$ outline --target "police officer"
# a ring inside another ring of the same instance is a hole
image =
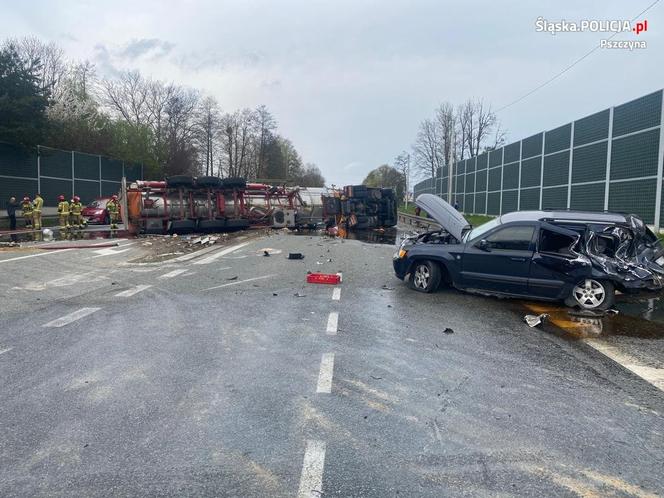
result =
[[[25,196],[23,199],[21,206],[22,210],[22,215],[25,221],[25,228],[32,228],[33,220],[33,206],[31,201],[29,197]]]
[[[37,193],[33,202],[33,225],[36,230],[41,230],[42,220],[42,215],[43,199],[39,193]]]
[[[60,229],[65,229],[70,227],[69,220],[69,203],[65,199],[65,195],[60,195],[58,198],[59,201],[57,210],[59,215],[59,221]]]
[[[111,223],[110,229],[119,229],[117,224],[119,217],[119,204],[117,195],[113,195],[106,205],[106,208],[108,211]]]
[[[71,221],[72,228],[77,226],[79,229],[83,229],[83,224],[82,209],[83,207],[80,201],[80,196],[74,196],[70,205]]]

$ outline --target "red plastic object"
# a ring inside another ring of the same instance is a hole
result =
[[[338,284],[342,281],[342,277],[340,273],[335,274],[313,273],[308,274],[306,279],[308,283],[325,284]]]

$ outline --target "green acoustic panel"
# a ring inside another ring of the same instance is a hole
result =
[[[574,140],[573,145],[576,146],[608,138],[609,120],[610,112],[608,109],[583,118],[574,122]]]
[[[567,202],[568,186],[563,187],[543,188],[542,193],[542,209],[546,210],[549,209],[565,209],[567,206]]]
[[[37,180],[33,180],[14,178],[6,178],[0,177],[0,209],[6,209],[9,198],[14,196],[20,204],[23,197],[28,195],[32,200],[37,192],[38,184]]]
[[[478,214],[486,214],[486,192],[479,192],[475,194],[475,199],[474,212]]]
[[[475,191],[475,173],[471,173],[466,175],[466,181],[465,186],[466,184],[465,192],[468,193],[474,193]]]
[[[449,169],[447,165],[444,165],[442,169],[442,175],[440,176],[447,177],[449,173]]]
[[[484,169],[486,170],[481,170],[476,173],[476,191],[486,191],[487,183],[487,171],[489,170]]]
[[[498,166],[502,164],[502,158],[503,150],[504,149],[500,148],[489,152],[489,157],[488,161],[489,163],[489,167],[493,167]]]
[[[520,210],[535,210],[539,209],[540,193],[539,187],[534,188],[522,189],[520,194],[519,207]]]
[[[124,168],[124,172],[128,182],[138,180],[142,180],[142,168],[140,164],[129,164],[125,163]],[[441,168],[438,169],[441,170]]]
[[[662,91],[661,90],[622,105],[614,107],[613,124],[613,128],[612,133],[614,137],[659,125],[661,120]]]
[[[502,170],[501,166],[496,168],[488,169],[488,179],[489,183],[488,188],[489,191],[497,191],[501,189],[501,182]]]
[[[76,179],[74,182],[74,189],[75,195],[77,195],[81,198],[81,202],[85,205],[89,204],[89,203],[100,195],[100,183],[97,181],[80,180]]]
[[[570,204],[571,209],[581,210],[600,211],[604,211],[605,183],[599,183],[595,184],[572,185]]]
[[[573,154],[572,177],[572,182],[575,183],[606,180],[606,174],[607,142],[601,142],[599,143],[574,149]]]
[[[123,169],[122,162],[120,161],[106,158],[102,158],[102,163],[101,176],[102,180],[121,181],[123,173]]]
[[[23,149],[6,144],[0,142],[0,175],[14,176],[18,177],[33,178],[37,178],[37,158],[36,151]]]
[[[470,172],[474,172],[476,168],[476,159],[478,159],[474,157],[466,160],[466,168],[465,166],[466,173]]]
[[[60,178],[72,178],[72,153],[53,149],[43,148],[40,148],[40,172],[41,176],[55,177]]]
[[[119,193],[121,188],[121,183],[119,182],[102,181],[102,196],[110,196]]]
[[[569,150],[564,151],[544,157],[543,185],[546,186],[561,185],[565,185],[568,183],[569,173]]]
[[[539,133],[523,140],[522,145],[521,158],[524,159],[538,155],[541,155],[542,151],[542,147],[543,133]]]
[[[57,206],[59,195],[64,195],[68,201],[73,194],[72,189],[72,180],[62,180],[41,178],[41,194],[44,200],[44,205],[52,207]]]
[[[519,182],[519,163],[513,163],[509,164],[505,164],[503,167],[503,189],[509,189],[518,188]]]
[[[463,161],[458,161],[455,173],[458,174],[465,174],[466,162],[464,159]]]
[[[541,179],[541,156],[522,161],[521,166],[521,188],[528,187],[539,186]]]
[[[74,168],[75,178],[95,180],[99,180],[99,156],[80,153],[76,152],[74,155]]]
[[[473,213],[474,211],[474,194],[465,194],[464,199],[464,203],[462,207],[461,208],[462,211],[468,213]]]
[[[641,180],[611,183],[609,190],[609,210],[639,215],[647,224],[652,224],[654,221],[656,189],[657,179],[648,179],[646,180]]]
[[[503,214],[519,210],[518,209],[518,190],[512,190],[508,191],[502,191],[502,214]]]
[[[516,142],[511,144],[504,147],[504,156],[503,163],[508,163],[518,161],[520,160],[520,146],[521,142]]]
[[[660,226],[663,222],[664,224],[664,202],[661,202],[660,205]],[[664,181],[662,184],[662,190],[664,193]]]
[[[648,131],[613,140],[611,156],[611,168],[610,172],[611,180],[657,175],[659,144],[659,128]]]
[[[545,154],[547,154],[571,148],[570,147],[571,139],[571,124],[567,124],[545,133]]]
[[[476,169],[486,169],[487,167],[488,159],[488,155],[485,153],[476,157]]]
[[[500,215],[500,210],[501,192],[488,193],[487,208],[487,214],[492,215]]]
[[[436,170],[436,177],[440,178],[441,177],[443,176],[443,169],[442,167],[438,167]],[[127,164],[126,166],[125,164],[125,173],[128,168]]]

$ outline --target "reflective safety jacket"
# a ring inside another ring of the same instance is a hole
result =
[[[69,213],[69,203],[66,201],[60,201],[58,205],[58,213],[62,214],[63,215],[68,215]]]
[[[33,208],[35,212],[41,212],[43,204],[43,198],[40,197],[36,197],[33,202]]]
[[[29,201],[26,201],[22,202],[22,212],[23,216],[27,216],[32,214],[33,210],[33,206],[31,202]]]
[[[106,208],[109,212],[110,213],[117,213],[119,210],[119,204],[118,202],[113,200],[109,200],[106,206]]]
[[[78,202],[72,202],[70,205],[70,210],[72,214],[76,215],[80,215],[82,211],[83,205],[82,207],[82,203]]]

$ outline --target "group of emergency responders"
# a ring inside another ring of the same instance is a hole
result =
[[[74,228],[82,229],[86,223],[82,215],[83,206],[79,196],[75,196],[68,202],[63,194],[58,197],[59,204],[57,209],[59,220],[59,227],[63,230]],[[25,222],[26,228],[32,228],[36,230],[40,230],[42,226],[42,210],[44,201],[40,194],[36,194],[35,198],[32,202],[28,196],[24,197],[22,203],[22,212]],[[118,224],[120,209],[117,195],[113,195],[106,205],[108,211],[111,224],[111,229],[118,229]]]

